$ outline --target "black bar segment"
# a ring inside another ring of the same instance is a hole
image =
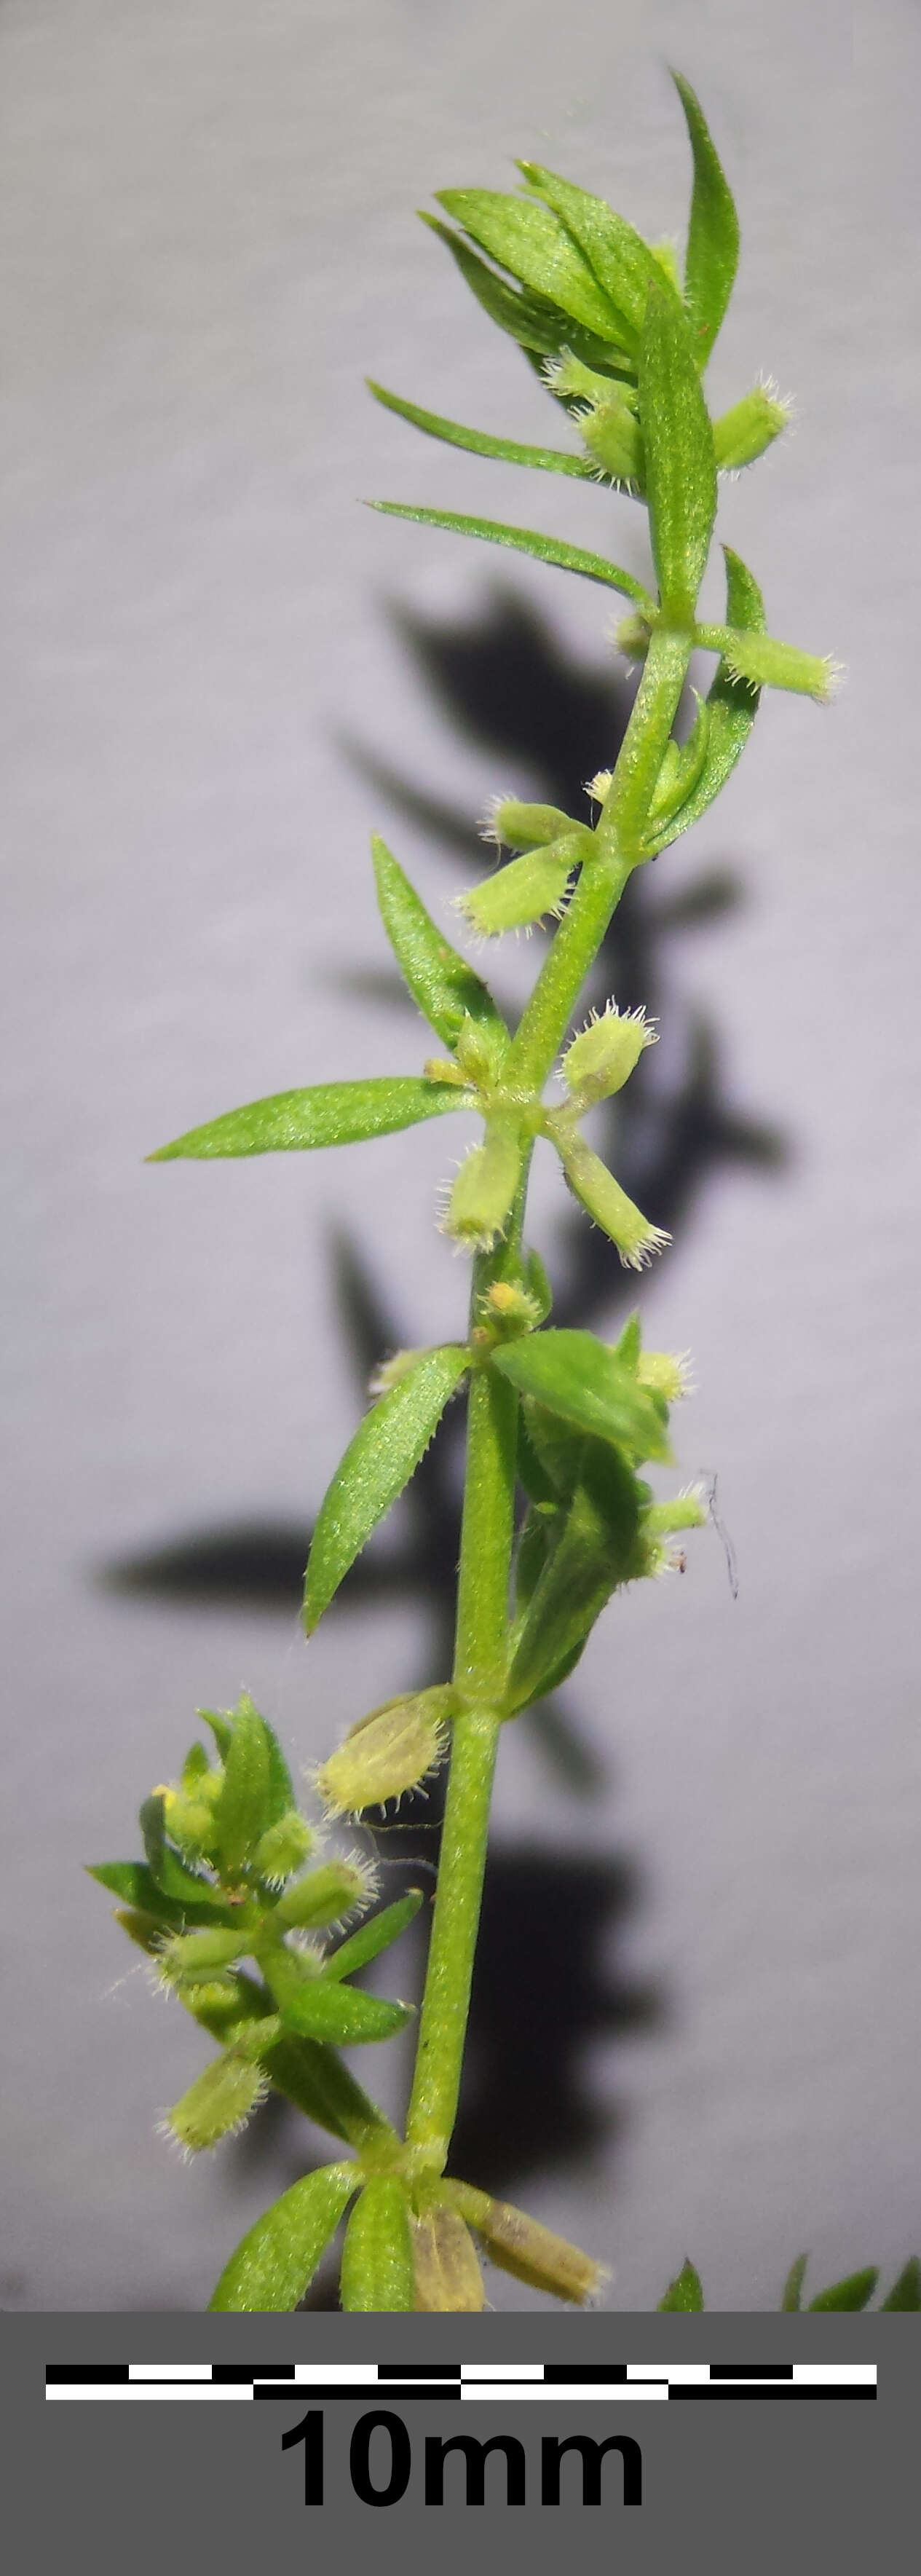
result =
[[[45,2378],[46,2385],[127,2385],[129,2380],[129,2366],[125,2363],[46,2363]]]
[[[246,2365],[231,2363],[212,2363],[211,2368],[211,2379],[213,2384],[247,2384],[262,2379],[293,2381],[295,2374],[295,2364],[291,2363],[276,2366]]]
[[[407,2381],[411,2379],[443,2381],[460,2380],[462,2366],[458,2363],[433,2364],[408,2362],[402,2365],[377,2363],[378,2382]]]
[[[863,2383],[828,2384],[762,2383],[751,2381],[741,2385],[672,2383],[669,2387],[669,2401],[700,2400],[717,2403],[735,2399],[758,2402],[775,2400],[785,2403],[816,2400],[828,2401],[875,2399],[877,2394],[875,2385]]]
[[[719,2363],[709,2365],[709,2373],[711,2381],[730,2379],[763,2380],[793,2380],[793,2364],[771,2363],[734,2365]]]
[[[619,2383],[627,2383],[627,2364],[588,2364],[544,2363],[543,2368],[544,2385],[584,2385]]]
[[[320,2384],[299,2382],[294,2388],[290,2383],[257,2380],[253,2387],[253,2399],[291,2399],[295,2396],[315,2406],[336,2401],[359,2403],[366,2407],[373,2406],[374,2396],[381,2393],[376,2384],[367,2382]],[[460,2402],[461,2389],[459,2380],[439,2383],[436,2387],[430,2382],[387,2383],[387,2397],[402,2402],[410,2400],[431,2400],[433,2396]]]

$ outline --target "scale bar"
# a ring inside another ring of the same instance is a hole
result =
[[[252,2400],[368,2403],[374,2396],[399,2406],[416,2402],[600,2404],[745,2401],[757,2404],[876,2399],[877,2367],[870,2363],[688,2363],[669,2365],[616,2362],[591,2364],[477,2362],[433,2364],[287,2362],[283,2364],[197,2363],[56,2362],[45,2365],[46,2400],[62,2402],[248,2402]]]

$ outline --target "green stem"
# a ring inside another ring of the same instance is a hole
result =
[[[639,852],[638,844],[688,671],[692,646],[691,636],[661,627],[654,633],[601,820],[595,834],[595,853],[583,868],[575,892],[520,1021],[505,1068],[505,1082],[524,1093],[542,1089],[577,1006],[579,997]]]
[[[473,1374],[469,1402],[467,1460],[459,1576],[454,1682],[465,1704],[454,1725],[435,1905],[406,2138],[420,2167],[439,2176],[444,2170],[457,2110],[483,1883],[491,1792],[508,1655],[509,1606],[516,1471],[517,1395],[504,1379],[486,1368]],[[653,640],[594,846],[513,1041],[503,1081],[520,1099],[541,1091],[619,897],[638,856],[638,843],[685,680],[691,651],[691,637],[659,629]],[[473,1267],[472,1322],[485,1290],[518,1256],[528,1175],[528,1155],[505,1242]]]
[[[470,1390],[454,1677],[467,1705],[453,1722],[451,1763],[439,1857],[438,1881],[406,2139],[430,2171],[443,2172],[457,2109],[483,1883],[491,1790],[501,1721],[496,1711],[504,1690],[514,1506],[517,1398],[505,1381],[485,1369],[474,1376]],[[475,1264],[473,1300],[477,1303],[495,1267],[492,1256]]]

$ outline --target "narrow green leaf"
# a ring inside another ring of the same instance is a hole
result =
[[[372,1077],[364,1079],[324,1084],[280,1094],[248,1104],[187,1133],[147,1157],[150,1162],[184,1158],[238,1157],[271,1152],[306,1150],[373,1139],[462,1106],[456,1090],[418,1077]]]
[[[523,285],[549,300],[603,340],[621,340],[624,318],[603,290],[571,230],[540,200],[485,190],[450,189],[437,192],[438,202],[474,241]]]
[[[421,219],[449,249],[462,276],[489,318],[524,350],[534,365],[545,356],[558,356],[564,348],[587,365],[617,373],[630,367],[629,353],[611,344],[609,333],[602,338],[577,323],[553,301],[508,283],[484,262],[464,238],[427,211],[421,211]]]
[[[495,1350],[492,1363],[524,1395],[532,1397],[579,1430],[616,1444],[635,1458],[669,1459],[669,1448],[661,1405],[610,1347],[585,1330],[557,1330],[551,1327]]]
[[[671,2283],[663,2298],[658,2304],[658,2312],[698,2312],[704,2309],[704,2299],[700,2277],[687,2257],[681,2271]]]
[[[240,1874],[268,1826],[274,1821],[271,1755],[266,1724],[248,1696],[242,1696],[234,1715],[233,1731],[225,1760],[223,1784],[214,1812],[217,1855],[221,1874],[232,1879]]]
[[[759,691],[731,673],[725,661],[721,660],[706,699],[709,716],[706,756],[702,772],[687,801],[664,829],[650,831],[649,847],[657,851],[668,846],[699,819],[720,792],[747,743],[759,704]],[[723,546],[727,583],[727,621],[755,632],[763,631],[765,620],[764,604],[760,589],[741,559],[727,546]]]
[[[360,2178],[353,2164],[334,2164],[306,2176],[290,2188],[256,2222],[241,2241],[221,2275],[209,2304],[209,2310],[260,2313],[294,2311],[302,2300]]]
[[[671,71],[682,104],[692,150],[694,174],[685,266],[685,298],[690,313],[697,364],[704,369],[729,303],[738,263],[739,227],[734,202],[695,93],[681,74]]]
[[[366,1414],[328,1488],[318,1516],[305,1579],[303,1618],[307,1635],[311,1634],[367,1538],[413,1475],[436,1430],[447,1402],[458,1386],[469,1361],[464,1346],[448,1345],[422,1352],[396,1384]]]
[[[529,187],[553,210],[584,253],[593,274],[625,330],[628,344],[635,344],[640,338],[650,286],[662,288],[664,273],[654,254],[634,228],[605,202],[537,164],[522,161],[518,165]]]
[[[411,2311],[414,2307],[414,2271],[408,2208],[403,2184],[393,2177],[375,2177],[366,2186],[351,2212],[344,2239],[341,2273],[341,2305],[346,2312]]]
[[[909,2259],[886,2297],[881,2302],[881,2311],[921,2311],[921,2263],[917,2257]]]
[[[213,1902],[209,1899],[207,1882],[200,1882],[200,1896],[192,1901],[180,1901],[164,1894],[146,1864],[127,1861],[97,1865],[88,1869],[88,1874],[125,1904],[148,1914],[164,1927],[179,1930],[187,1923],[229,1922],[232,1912],[215,1897]]]
[[[709,550],[716,509],[717,485],[712,429],[700,385],[688,321],[679,306],[660,285],[649,292],[640,353],[638,381],[640,416],[646,459],[646,482],[652,547],[664,615],[682,623],[692,620]]]
[[[861,2311],[867,2307],[875,2289],[879,2276],[878,2268],[869,2267],[837,2282],[809,2302],[809,2312]]]
[[[323,1981],[337,1981],[354,1974],[390,1946],[415,1917],[423,1901],[421,1890],[411,1890],[403,1897],[380,1911],[341,1944],[323,1964]]]
[[[487,541],[527,555],[546,564],[571,571],[615,589],[640,607],[644,614],[656,614],[653,601],[633,576],[598,555],[533,531],[443,510],[374,500],[367,505],[385,514]]]
[[[442,1041],[453,1050],[466,1018],[492,1029],[499,1040],[507,1039],[506,1027],[487,987],[471,966],[453,949],[436,926],[401,867],[378,834],[373,836],[371,845],[379,908],[387,935],[405,981],[422,1014]]]
[[[537,1579],[515,1644],[505,1698],[506,1711],[514,1714],[550,1692],[573,1666],[615,1588],[643,1571],[640,1525],[641,1486],[618,1450],[588,1438],[581,1443],[581,1472],[567,1510],[552,1523],[546,1562]]]
[[[781,2312],[800,2312],[802,2305],[802,2289],[808,2261],[808,2254],[802,2254],[794,2260],[787,2277],[781,2301]]]
[[[338,2046],[384,2040],[405,2026],[412,2017],[412,2008],[403,2003],[368,1994],[357,1988],[317,1978],[293,1990],[278,2004],[284,2027],[299,2036]]]
[[[596,470],[593,462],[571,451],[559,451],[501,438],[466,426],[429,412],[393,394],[368,378],[369,389],[378,402],[427,434],[450,445],[488,458],[592,480]]]

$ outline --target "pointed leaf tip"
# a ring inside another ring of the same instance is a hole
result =
[[[696,360],[701,369],[706,366],[730,299],[738,262],[739,226],[734,201],[695,92],[680,72],[670,69],[681,102],[691,144],[694,173],[685,266],[685,299],[691,319]]]

